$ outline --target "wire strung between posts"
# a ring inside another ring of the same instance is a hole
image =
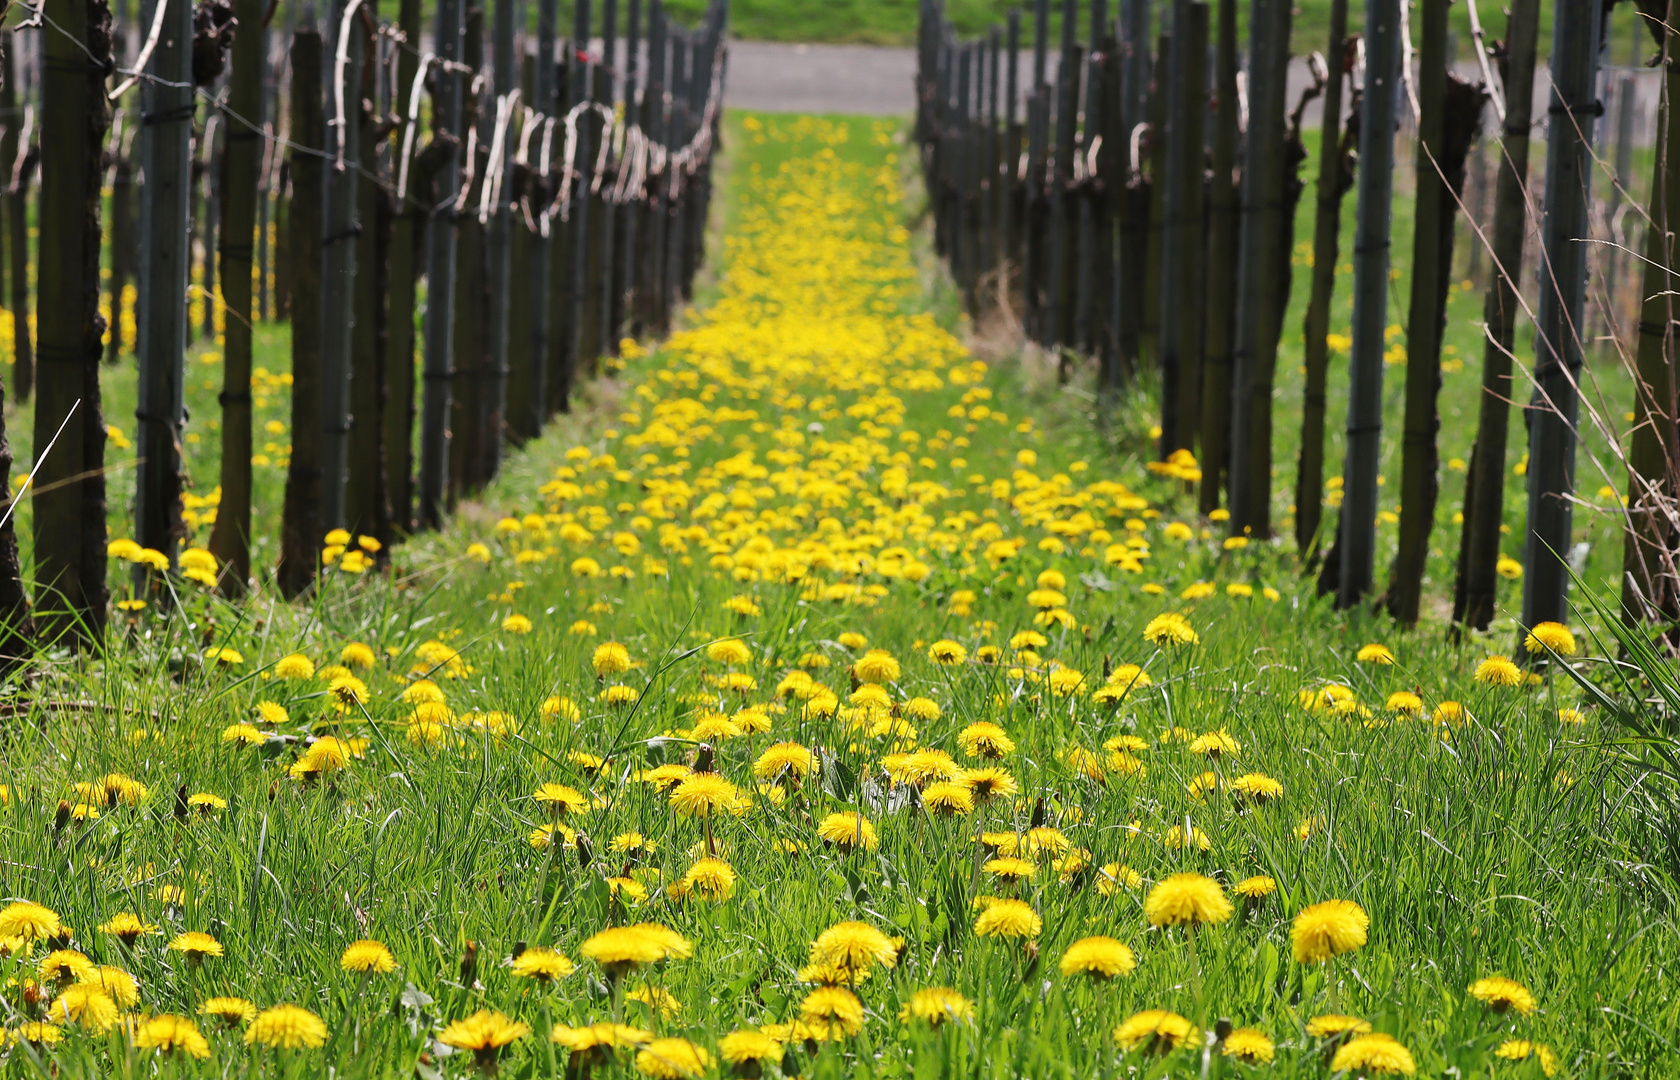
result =
[[[686,145],[673,152],[647,137],[638,124],[620,125],[609,105],[583,102],[566,117],[567,147],[563,197],[554,200],[537,219],[538,228],[547,238],[555,211],[568,220],[575,172],[576,119],[585,109],[601,111],[605,125],[590,192],[600,194],[609,161],[614,165],[619,178],[607,188],[606,198],[616,205],[651,198],[650,180],[667,177],[667,198],[676,199],[685,178],[695,174],[711,154],[716,117],[721,107],[724,48],[719,48],[713,58],[711,83],[698,130]],[[157,0],[158,8],[134,70],[117,68],[115,73],[130,76],[108,95],[113,100],[143,81],[161,87],[192,90],[215,111],[261,137],[268,146],[333,162],[335,170],[354,169],[360,176],[401,201],[405,198],[418,121],[419,95],[431,66],[462,75],[473,71],[465,65],[419,52],[398,29],[382,23],[374,31],[422,60],[410,98],[410,108],[396,186],[359,163],[352,167],[345,161],[346,127],[344,104],[349,26],[364,0],[352,0],[342,16],[335,58],[334,117],[327,124],[336,129],[335,149],[330,152],[298,144],[266,123],[258,124],[237,113],[215,95],[189,81],[179,83],[143,71],[161,36],[168,0]],[[92,61],[105,66],[109,62],[94,56],[83,41],[49,18],[39,6],[16,4],[35,18],[13,29],[35,27],[55,30],[73,42]],[[11,177],[13,190],[20,181],[33,129],[33,106],[25,103],[25,123]],[[467,133],[467,166],[461,191],[454,204],[457,213],[464,209],[475,173],[476,127]],[[559,118],[544,119],[540,176],[549,177],[553,128]],[[477,95],[486,78],[477,72],[471,92]],[[433,211],[450,203],[445,199]]]
[[[81,403],[82,398],[77,398],[72,404],[60,426],[35,462],[16,495],[10,502],[3,516],[0,516],[0,527],[4,526],[11,516],[23,494],[31,489],[36,475],[41,468]]]

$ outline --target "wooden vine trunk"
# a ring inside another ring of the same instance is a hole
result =
[[[101,156],[110,119],[102,66],[110,59],[111,12],[105,0],[45,0],[43,10],[60,31],[46,35],[41,112],[53,118],[54,136],[42,139],[39,278],[39,372],[33,434],[38,494],[33,497],[34,554],[38,629],[45,641],[98,649],[102,642],[107,610],[104,453],[105,436],[99,381],[105,323],[101,311]]]

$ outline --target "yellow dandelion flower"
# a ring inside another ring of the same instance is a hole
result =
[[[893,967],[897,960],[897,948],[891,939],[867,923],[856,921],[842,921],[822,932],[813,942],[810,955],[810,964],[835,968],[850,973],[866,972],[878,964],[884,967]]]
[[[756,1064],[762,1069],[763,1064],[780,1063],[784,1054],[784,1047],[782,1043],[759,1031],[749,1030],[737,1030],[723,1037],[718,1043],[719,1053],[724,1061],[737,1067]]]
[[[389,973],[395,970],[396,962],[389,948],[377,940],[363,939],[351,943],[345,950],[341,958],[341,969],[347,972],[372,973]]]
[[[574,788],[556,783],[543,783],[532,796],[538,804],[544,807],[551,817],[558,819],[573,814],[581,814],[587,812],[588,804],[584,797]]]
[[[968,1022],[973,1020],[973,1002],[954,990],[942,987],[932,987],[917,990],[900,1012],[899,1019],[903,1023],[919,1020],[936,1027],[945,1022]]]
[[[142,936],[160,933],[159,925],[146,922],[132,913],[123,912],[115,914],[97,927],[99,932],[119,938],[125,945],[131,946]]]
[[[853,669],[858,679],[865,683],[880,685],[896,682],[901,674],[901,668],[897,660],[887,651],[880,649],[874,649],[868,651],[854,663]]]
[[[208,957],[220,957],[224,955],[223,945],[212,936],[206,933],[195,931],[180,933],[168,943],[168,950],[182,953],[190,965],[197,965]]]
[[[971,789],[963,783],[948,781],[940,781],[927,785],[922,792],[922,805],[931,813],[949,817],[969,814],[973,811],[975,798]]]
[[[47,1009],[47,1018],[58,1025],[73,1023],[87,1032],[102,1033],[108,1030],[117,1022],[119,1011],[116,1002],[96,984],[78,983],[65,988]]]
[[[716,641],[707,646],[707,656],[714,662],[732,666],[748,665],[752,659],[751,649],[742,640],[730,638]]]
[[[342,647],[339,656],[340,662],[346,666],[352,668],[371,669],[375,666],[377,658],[374,649],[365,643],[361,642],[352,642]]]
[[[274,668],[274,677],[291,680],[300,680],[314,678],[317,669],[310,658],[300,653],[295,653],[286,656],[277,661]]]
[[[631,660],[628,649],[622,644],[615,642],[607,642],[597,647],[592,654],[591,666],[598,678],[622,674],[630,670]]]
[[[210,1048],[207,1040],[190,1018],[171,1014],[163,1014],[141,1021],[134,1030],[134,1045],[141,1049],[154,1049],[164,1054],[181,1053],[195,1058],[206,1059],[210,1056]]]
[[[690,817],[710,815],[714,810],[731,811],[741,802],[741,795],[734,784],[714,773],[691,773],[680,781],[672,790],[669,799],[672,809],[678,814]]]
[[[458,1049],[472,1051],[480,1072],[493,1073],[502,1047],[530,1035],[531,1029],[528,1024],[508,1017],[500,1012],[482,1009],[471,1016],[448,1025],[437,1035],[438,1041]]]
[[[710,1068],[713,1059],[708,1051],[689,1040],[674,1037],[653,1039],[636,1054],[635,1063],[638,1072],[658,1080],[689,1080],[703,1076]]]
[[[1381,1074],[1414,1075],[1417,1067],[1409,1050],[1390,1035],[1375,1032],[1355,1036],[1338,1049],[1332,1059],[1330,1067],[1333,1072],[1361,1070],[1368,1074]]]
[[[1525,637],[1524,648],[1531,654],[1539,654],[1548,650],[1560,656],[1569,657],[1576,655],[1577,645],[1572,632],[1562,624],[1551,621],[1536,624]]]
[[[244,1040],[247,1044],[259,1044],[267,1047],[287,1049],[312,1049],[322,1047],[327,1041],[329,1030],[324,1021],[314,1013],[297,1005],[281,1004],[258,1013],[245,1031]]]
[[[1495,1012],[1501,1013],[1512,1010],[1522,1015],[1530,1015],[1538,1006],[1533,994],[1521,983],[1503,976],[1491,976],[1476,980],[1467,990],[1473,998],[1484,1003]]]
[[[1004,856],[987,861],[982,867],[984,872],[1003,881],[1014,882],[1030,880],[1035,876],[1037,867],[1033,862],[1013,856]]]
[[[1275,1047],[1273,1041],[1263,1032],[1257,1029],[1244,1027],[1233,1030],[1226,1036],[1221,1049],[1221,1054],[1252,1065],[1269,1064],[1275,1059]]]
[[[633,968],[671,959],[684,959],[692,954],[692,945],[680,935],[657,923],[645,923],[611,928],[594,934],[579,946],[580,955],[599,964],[609,975],[620,976]]]
[[[809,749],[796,742],[780,742],[772,745],[754,762],[753,771],[755,778],[765,782],[775,782],[784,777],[802,779],[816,771],[816,757]]]
[[[575,971],[576,965],[563,954],[550,947],[528,947],[514,958],[511,967],[511,972],[515,977],[530,979],[546,985]]]
[[[977,917],[974,927],[975,935],[983,937],[1018,938],[1036,938],[1042,931],[1042,919],[1032,907],[1023,901],[1010,898],[993,900]]]
[[[735,871],[726,860],[714,857],[707,857],[699,860],[690,867],[681,880],[683,885],[703,899],[714,902],[723,902],[731,897],[737,878]]]
[[[1372,1025],[1361,1018],[1337,1014],[1325,1014],[1313,1018],[1305,1027],[1305,1033],[1312,1037],[1323,1039],[1332,1039],[1343,1035],[1368,1033],[1372,1031]]]
[[[1507,687],[1520,686],[1526,681],[1521,670],[1508,657],[1501,655],[1492,655],[1480,662],[1476,669],[1474,677],[1477,682],[1492,686]]]
[[[1296,962],[1304,964],[1320,963],[1333,957],[1366,945],[1369,917],[1357,903],[1342,899],[1334,899],[1312,905],[1302,910],[1294,919],[1291,931],[1293,954]]]
[[[1381,666],[1393,666],[1396,662],[1396,658],[1393,652],[1386,646],[1379,643],[1368,643],[1360,648],[1356,654],[1356,661],[1363,663],[1368,663]]]
[[[1151,924],[1160,927],[1207,924],[1216,925],[1229,919],[1234,910],[1218,882],[1197,873],[1179,873],[1162,880],[1151,889],[1145,900],[1145,915]]]
[[[1150,620],[1143,630],[1143,637],[1155,645],[1162,647],[1194,645],[1199,644],[1199,636],[1185,617],[1177,613],[1165,613]]]
[[[812,991],[800,1003],[801,1020],[815,1030],[821,1032],[824,1039],[833,1039],[857,1034],[862,1028],[864,1020],[863,1004],[853,992],[842,987],[824,986]]]
[[[859,812],[841,812],[828,814],[819,822],[817,831],[819,836],[824,842],[846,851],[860,849],[874,851],[879,843],[875,829],[871,822]]]
[[[1065,976],[1085,975],[1100,981],[1131,974],[1136,969],[1136,958],[1132,949],[1122,942],[1108,936],[1091,936],[1076,941],[1067,949],[1060,961],[1060,971]]]
[[[1503,1041],[1494,1051],[1495,1056],[1505,1060],[1520,1061],[1526,1060],[1532,1056],[1538,1059],[1543,1076],[1550,1078],[1557,1074],[1559,1065],[1556,1055],[1547,1045],[1521,1039]]]
[[[42,940],[58,936],[62,926],[58,914],[43,906],[29,901],[16,901],[0,909],[0,938],[22,938],[26,940]]]
[[[1199,1032],[1189,1020],[1178,1014],[1156,1008],[1138,1012],[1120,1024],[1113,1033],[1114,1040],[1126,1051],[1150,1054],[1163,1054],[1194,1043]]]
[[[1008,798],[1018,793],[1019,785],[1011,773],[1001,768],[982,768],[964,771],[959,781],[966,787],[977,801],[986,802],[996,799]]]

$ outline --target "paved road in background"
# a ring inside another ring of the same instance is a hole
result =
[[[731,41],[724,102],[730,107],[773,112],[909,115],[914,110],[915,51],[907,48]]]
[[[914,108],[915,51],[910,48],[736,41],[730,43],[730,64],[724,92],[727,106],[771,112],[909,116]],[[1638,102],[1633,135],[1635,145],[1650,145],[1660,73],[1645,69],[1618,69],[1613,80],[1632,75]],[[1293,104],[1310,80],[1304,59],[1295,58],[1290,66],[1288,100]],[[1543,117],[1549,90],[1548,74],[1543,64],[1536,74],[1536,114]],[[1022,87],[1031,83],[1031,53],[1023,53],[1020,65]],[[1317,127],[1320,113],[1316,100],[1305,113],[1305,126]],[[1472,65],[1461,62],[1459,74],[1475,81],[1480,77]],[[1615,106],[1616,92],[1605,93],[1607,113]],[[1605,140],[1611,135],[1609,123],[1601,124],[1598,139]],[[1054,72],[1055,54],[1050,54],[1050,70]]]
[[[910,115],[914,109],[915,52],[911,48],[734,41],[730,45],[730,61],[725,88],[727,106],[770,112],[839,113],[871,115]],[[1288,99],[1293,104],[1310,81],[1305,61],[1297,58],[1290,67]],[[1023,116],[1026,90],[1031,86],[1031,52],[1024,50],[1019,61]],[[1315,101],[1305,113],[1308,126],[1317,126],[1319,113]],[[1059,55],[1051,51],[1047,66],[1053,77]]]

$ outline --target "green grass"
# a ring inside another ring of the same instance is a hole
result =
[[[1278,1076],[1327,1077],[1323,1043],[1303,1030],[1315,1014],[1352,1013],[1409,1046],[1420,1075],[1538,1077],[1539,1065],[1495,1058],[1506,1039],[1547,1042],[1571,1076],[1663,1075],[1674,1066],[1675,876],[1645,771],[1627,764],[1607,709],[1563,725],[1555,712],[1582,697],[1564,674],[1522,691],[1475,683],[1476,663],[1511,644],[1509,622],[1489,641],[1449,645],[1436,618],[1410,635],[1365,612],[1336,613],[1314,598],[1287,545],[1225,551],[1215,537],[1171,540],[1166,523],[1201,525],[1179,484],[1146,473],[1148,401],[1136,401],[1118,451],[1099,439],[1082,402],[1030,368],[1004,362],[970,379],[946,288],[906,250],[915,208],[898,201],[908,154],[893,122],[731,116],[720,280],[702,291],[712,310],[667,349],[590,388],[591,402],[512,461],[480,503],[398,553],[402,576],[332,574],[306,605],[284,606],[267,593],[236,609],[193,590],[172,618],[158,605],[118,632],[106,656],[44,660],[0,737],[0,895],[45,903],[72,925],[74,947],[139,979],[139,1012],[191,1013],[212,993],[307,1006],[328,1025],[324,1050],[260,1051],[205,1023],[213,1057],[163,1063],[172,1076],[467,1076],[472,1064],[434,1040],[444,1024],[490,1007],[537,1029],[503,1053],[502,1076],[551,1076],[566,1064],[546,1029],[613,1017],[711,1048],[732,1029],[797,1017],[811,940],[838,920],[859,919],[903,940],[897,963],[857,988],[868,1015],[855,1037],[789,1049],[786,1065],[810,1077],[1186,1076],[1203,1070],[1199,1054],[1119,1055],[1109,1033],[1137,1009],[1169,1008],[1207,1031],[1229,1019],[1276,1040]],[[715,768],[755,800],[710,830],[739,879],[729,900],[679,902],[660,888],[683,877],[707,841],[639,771],[694,760],[693,725],[750,704],[767,710],[771,732],[717,741]],[[957,819],[928,815],[881,764],[902,739],[965,758],[957,733],[980,719],[1006,728],[1019,794]],[[1085,853],[1089,868],[1043,859],[1017,892],[1044,920],[1034,945],[975,935],[980,831],[1024,831],[1039,816]],[[629,979],[674,994],[682,1011],[664,1019],[619,994],[579,945],[607,923],[662,921],[693,943],[694,956]],[[1147,889],[1174,872],[1276,879],[1280,892],[1221,926],[1159,931],[1144,918]],[[1087,693],[1059,697],[1026,657],[942,668],[925,655],[936,638],[999,647],[1034,623],[1028,595],[1042,570],[1061,571],[1073,626],[1046,628],[1038,662],[1085,673]],[[887,692],[914,737],[882,715],[823,717],[775,691],[807,654],[830,661],[808,672],[843,701],[852,693],[850,631],[893,653],[903,670]],[[143,1076],[154,1064],[122,1036],[71,1031],[45,1062],[20,1045],[0,1062],[0,1076]],[[1291,958],[1290,922],[1306,904],[1356,900],[1371,918],[1368,943],[1322,966]],[[336,710],[323,681],[276,679],[275,661],[297,650],[325,665],[352,641],[374,649],[366,709]],[[1102,985],[1058,971],[1070,941],[1111,934],[1136,950],[1137,972]],[[1449,457],[1474,397],[1473,296],[1454,294],[1451,342],[1469,362],[1443,392]],[[584,793],[578,848],[534,850],[528,836],[546,820],[531,792],[552,781]],[[106,805],[99,820],[54,828],[58,800],[115,771],[150,789],[138,805]],[[440,746],[411,743],[413,705],[399,700],[415,664],[432,671],[455,718]],[[773,741],[818,748],[822,773],[773,797],[757,788],[750,765]],[[361,759],[308,783],[287,776],[310,737],[368,739]],[[935,1028],[898,1018],[914,991],[944,985],[974,1002],[974,1020]],[[1093,779],[1068,759],[1123,734],[1142,738],[1144,772]],[[1540,1001],[1533,1016],[1493,1013],[1466,996],[1470,982],[1497,972],[1522,981]],[[506,961],[522,945],[553,945],[580,965],[550,989],[514,977]],[[21,989],[44,945],[0,959],[0,1026],[14,1029],[32,1008]],[[847,854],[820,841],[819,820],[861,810],[879,829],[879,850]],[[705,644],[732,635],[747,643],[756,690],[724,691]],[[237,750],[220,739],[267,700],[290,712],[263,746]],[[341,972],[344,946],[369,936],[388,944],[400,967],[388,976]],[[1139,663],[1154,681],[1114,708],[1089,697],[1109,666]],[[1291,475],[1296,342],[1280,360],[1279,472]],[[1163,610],[1185,611],[1201,644],[1158,650],[1140,631]],[[1385,704],[1398,691],[1466,708],[1462,725],[1393,715]],[[95,928],[117,911],[134,911],[161,929],[129,951]],[[163,944],[184,930],[214,933],[226,952],[194,969]],[[1303,709],[1298,694],[1333,682],[1348,687],[1369,714]],[[1251,807],[1223,784],[1251,770],[1279,780],[1283,797]],[[1136,520],[1151,552],[1134,575],[1104,557]],[[624,643],[637,667],[597,680],[590,654],[604,640]],[[1239,752],[1195,754],[1173,730],[1228,731]],[[176,817],[176,791],[226,798],[217,815]],[[1143,887],[1102,890],[1095,869],[1115,862],[1138,871]],[[214,439],[188,445],[197,491],[210,486]],[[279,479],[259,470],[258,521],[273,526]],[[1013,559],[988,559],[989,525],[1027,542]],[[781,560],[814,560],[806,580],[781,581],[758,538]],[[612,850],[613,838],[634,830],[657,846],[640,860]],[[626,911],[607,878],[634,877],[649,897]],[[586,556],[635,576],[575,577],[572,560]],[[222,669],[198,659],[209,643],[238,649],[243,663]],[[1373,640],[1391,646],[1396,665],[1358,663],[1355,650]],[[264,330],[262,361],[283,372],[283,333]],[[640,691],[634,709],[599,700],[603,682]],[[1162,841],[1188,824],[1208,835],[1207,851]],[[580,705],[577,723],[542,716],[551,695]],[[497,526],[505,516],[547,512],[542,531]],[[1199,799],[1186,786],[1209,771],[1223,786]],[[216,367],[193,361],[195,403]],[[1208,1076],[1250,1071],[1213,1053]],[[1178,598],[1198,580],[1219,586],[1201,601]],[[532,619],[529,635],[502,629],[512,611]],[[755,618],[725,608],[735,596],[753,597]],[[111,416],[133,399],[114,376]],[[1435,560],[1430,595],[1444,592],[1445,561]],[[631,1075],[629,1055],[594,1075]]]

